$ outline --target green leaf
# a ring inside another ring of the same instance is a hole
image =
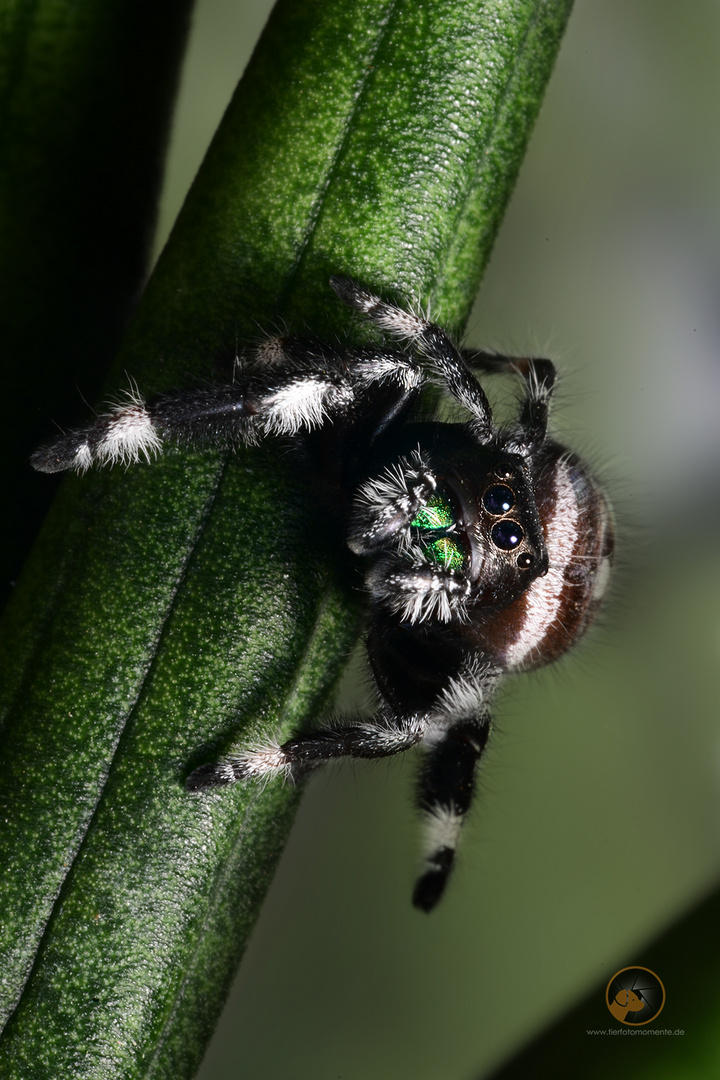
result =
[[[234,740],[276,734],[316,719],[328,701],[358,624],[354,584],[327,516],[288,457],[269,447],[235,454],[169,452],[157,463],[65,482],[6,616],[2,636],[8,672],[1,783],[3,983],[7,1024],[0,1060],[8,1076],[189,1077],[196,1066],[282,848],[299,792],[276,783],[201,795],[186,794],[182,782],[190,769],[222,753]],[[361,333],[327,288],[331,272],[349,273],[377,289],[429,305],[437,321],[460,330],[466,318],[519,165],[570,7],[569,1],[380,0],[285,3],[277,5],[129,328],[109,385],[118,392],[130,371],[145,395],[212,373],[215,360],[264,330],[286,324],[326,335]]]

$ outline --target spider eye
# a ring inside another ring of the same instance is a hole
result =
[[[515,497],[514,493],[508,486],[501,484],[496,484],[487,489],[483,496],[483,505],[488,512],[494,515],[502,515],[511,510],[515,503]]]
[[[511,480],[514,475],[514,471],[510,465],[506,463],[502,463],[495,467],[494,472],[501,480]]]
[[[519,554],[516,560],[516,565],[521,569],[528,569],[534,564],[534,558],[532,554],[528,552]]]
[[[524,531],[519,524],[511,520],[503,520],[496,523],[491,530],[491,537],[494,544],[502,550],[509,551],[518,547],[522,542],[524,538]]]

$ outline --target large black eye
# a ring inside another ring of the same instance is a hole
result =
[[[513,491],[506,485],[498,484],[492,486],[485,491],[483,498],[483,505],[488,512],[494,515],[502,515],[511,510],[515,503],[515,496]]]
[[[520,545],[524,537],[524,531],[519,524],[511,520],[503,520],[496,523],[491,530],[491,538],[495,545],[499,548],[507,551],[512,550]]]

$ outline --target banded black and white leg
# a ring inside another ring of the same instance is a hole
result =
[[[252,375],[240,377],[229,383],[214,383],[159,396],[146,402],[136,391],[129,392],[125,400],[84,428],[64,434],[33,453],[31,461],[37,471],[52,473],[70,469],[83,472],[93,465],[129,464],[144,459],[149,460],[161,452],[165,442],[191,446],[218,447],[257,443],[263,436],[290,435],[320,427],[328,418],[342,416],[351,408],[363,386],[362,373],[359,380],[346,361],[325,361],[323,366],[314,358],[311,369],[272,371],[266,376]],[[411,378],[410,364],[398,368],[398,380],[403,387]],[[358,361],[366,370],[368,365],[364,356]]]
[[[294,736],[282,744],[270,741],[250,747],[219,762],[201,766],[190,774],[185,786],[192,791],[234,783],[240,780],[269,778],[280,776],[289,781],[297,781],[326,762],[343,758],[373,759],[396,755],[403,752],[422,741],[426,731],[426,719],[420,716],[399,719],[380,712],[374,717],[366,719],[337,718],[321,728]]]
[[[479,442],[488,443],[497,435],[488,399],[473,374],[473,370],[492,372],[512,371],[523,379],[526,387],[526,396],[521,409],[518,427],[534,447],[543,441],[547,428],[548,410],[556,375],[554,363],[544,358],[518,358],[477,350],[458,350],[444,330],[413,312],[389,303],[366,290],[350,279],[334,276],[330,282],[338,296],[350,306],[364,314],[380,328],[396,337],[413,342],[420,348],[453,397],[471,413],[471,425]]]
[[[444,330],[413,312],[385,301],[348,278],[333,276],[330,283],[338,296],[351,307],[365,315],[382,330],[400,339],[409,341],[418,347],[451,394],[471,415],[471,426],[480,443],[490,443],[496,434],[489,403],[484,391],[468,367],[459,351]]]
[[[352,385],[344,373],[329,363],[322,369],[272,373],[268,379],[252,376],[239,378],[231,383],[215,383],[159,396],[146,402],[135,392],[86,428],[63,435],[34,453],[30,461],[41,472],[57,472],[70,469],[82,472],[92,465],[130,463],[159,454],[165,442],[202,447],[253,444],[266,435],[290,435],[320,426],[329,415],[340,415],[350,407],[355,397]]]
[[[423,820],[424,842],[424,864],[413,893],[413,905],[426,912],[433,909],[442,896],[453,868],[461,829],[474,798],[477,767],[485,749],[491,729],[490,712],[486,710],[478,716],[454,723],[428,752],[420,773],[417,801]]]
[[[474,799],[477,769],[486,748],[491,729],[491,704],[501,676],[500,668],[489,662],[475,656],[465,663],[458,674],[452,677],[437,698],[428,717],[428,726],[424,741],[427,752],[419,777],[416,801],[422,816],[424,835],[424,865],[413,894],[413,905],[427,912],[433,909],[443,894],[454,864],[460,833]]]
[[[542,443],[546,437],[549,409],[556,381],[556,368],[552,361],[544,358],[514,357],[478,350],[462,349],[461,355],[469,368],[491,374],[511,372],[521,378],[526,388],[517,424],[518,434],[518,452],[525,453]]]
[[[372,759],[393,756],[421,743],[428,751],[419,776],[417,802],[423,818],[424,840],[423,846],[424,864],[413,893],[413,904],[425,912],[430,911],[441,898],[453,867],[460,832],[473,800],[477,767],[487,744],[491,726],[489,706],[499,675],[491,666],[471,663],[445,687],[428,713],[420,713],[401,719],[382,711],[371,719],[336,719],[320,729],[296,735],[282,744],[270,741],[249,748],[216,763],[201,766],[190,774],[185,785],[191,792],[251,779],[269,779],[280,776],[287,781],[297,781],[327,762],[343,758]]]
[[[416,359],[401,353],[359,351],[345,354],[326,348],[324,355],[308,343],[291,338],[274,340],[267,350],[273,361],[263,365],[261,348],[254,349],[245,370],[230,382],[217,382],[158,396],[146,402],[134,388],[111,411],[98,417],[90,426],[62,435],[33,453],[31,462],[38,471],[50,473],[71,469],[82,473],[94,465],[129,464],[158,455],[166,442],[189,446],[220,447],[255,443],[270,435],[290,436],[318,428],[327,420],[345,416],[373,383],[393,381],[400,391],[399,403],[419,385],[424,377]],[[279,366],[278,353],[282,353],[285,367]]]

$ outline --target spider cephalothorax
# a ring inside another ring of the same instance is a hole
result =
[[[540,666],[557,658],[581,636],[596,612],[606,586],[613,549],[612,516],[606,498],[582,460],[547,436],[548,409],[556,374],[551,361],[458,351],[442,329],[405,309],[382,300],[347,278],[331,279],[337,296],[408,347],[341,349],[286,336],[241,352],[233,381],[171,393],[145,403],[137,394],[81,431],[69,433],[34,454],[33,466],[47,472],[152,457],[166,440],[200,446],[252,443],[267,435],[293,437],[347,495],[340,503],[349,550],[363,563],[368,604],[367,650],[379,700],[375,715],[331,722],[285,741],[245,748],[226,760],[197,768],[186,781],[190,790],[278,774],[295,780],[327,760],[342,757],[372,758],[395,754],[421,743],[426,749],[417,793],[426,831],[425,865],[415,888],[414,904],[427,912],[438,903],[452,866],[460,828],[472,800],[476,770],[490,731],[490,704],[500,679],[509,672]],[[506,427],[496,426],[485,394],[472,369],[486,373],[511,370],[524,382],[524,396],[517,421]],[[427,381],[438,383],[468,414],[464,424],[420,420],[419,396]],[[330,438],[334,453],[312,453]]]

